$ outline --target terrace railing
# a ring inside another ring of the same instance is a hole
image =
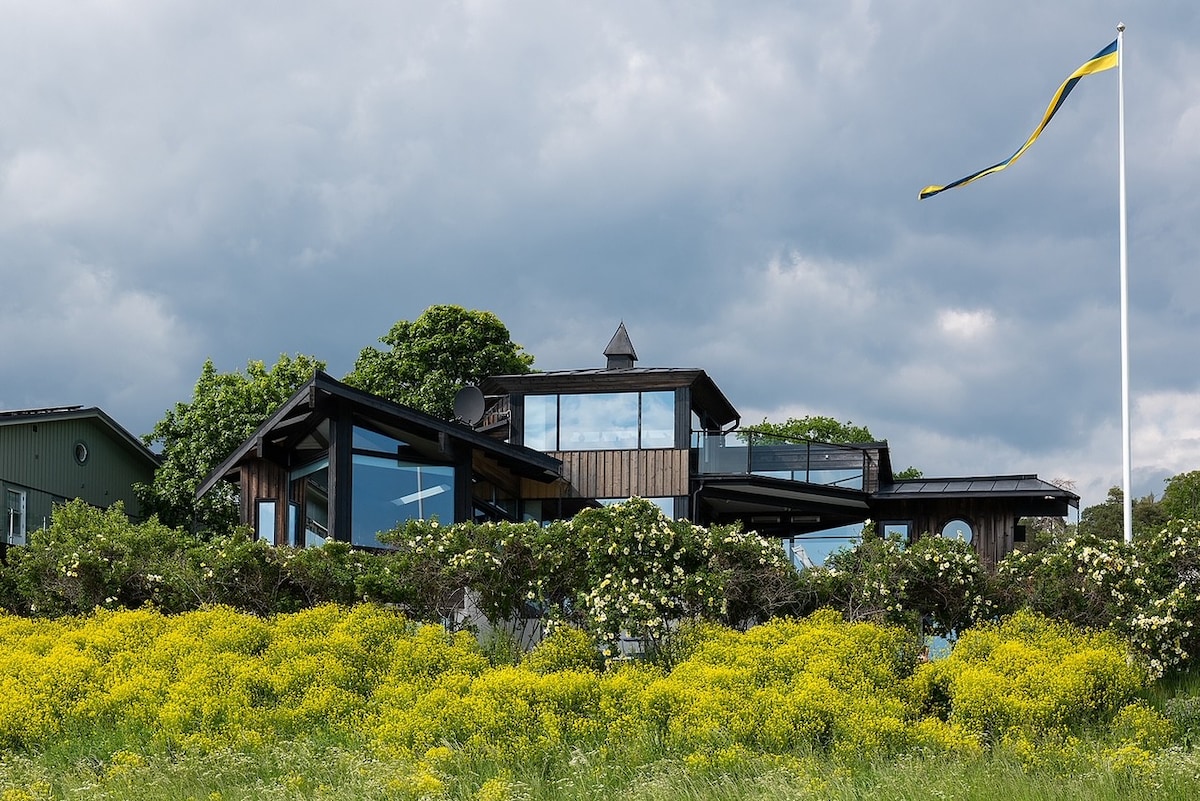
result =
[[[698,472],[702,474],[746,474],[772,477],[813,484],[864,490],[872,454],[862,446],[832,444],[746,431],[721,434],[693,432],[693,442],[698,442]]]

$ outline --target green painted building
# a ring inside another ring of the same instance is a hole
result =
[[[121,500],[131,518],[140,519],[141,507],[133,492],[134,483],[151,481],[159,459],[145,445],[100,409],[72,406],[0,412],[0,491],[3,499],[0,544],[24,545],[28,532],[49,525],[53,505],[77,498],[98,507],[107,507]]]

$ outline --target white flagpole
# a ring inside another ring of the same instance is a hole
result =
[[[1127,544],[1132,542],[1131,448],[1129,396],[1128,302],[1127,275],[1127,226],[1126,203],[1124,99],[1123,72],[1124,65],[1123,38],[1125,26],[1122,22],[1117,25],[1118,97],[1119,130],[1118,135],[1119,163],[1119,209],[1121,336],[1123,454],[1123,524],[1124,540]]]

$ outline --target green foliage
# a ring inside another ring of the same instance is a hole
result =
[[[1091,537],[1103,539],[1124,540],[1123,490],[1116,486],[1110,488],[1105,501],[1100,504],[1088,507],[1082,511],[1078,528],[1078,534],[1083,537]],[[1166,523],[1169,516],[1164,508],[1151,495],[1143,498],[1135,498],[1131,506],[1133,534],[1135,538]]]
[[[1164,709],[1165,715],[1174,727],[1184,744],[1193,747],[1200,743],[1200,696],[1185,696],[1168,699],[1165,704]]]
[[[586,510],[572,520],[548,525],[502,523],[441,525],[434,521],[410,521],[381,537],[396,550],[380,557],[385,562],[384,575],[372,570],[364,594],[400,604],[413,617],[457,624],[451,617],[466,587],[483,616],[494,626],[535,609],[548,620],[565,622],[585,630],[603,642],[606,656],[616,657],[620,638],[633,637],[653,652],[670,636],[672,622],[693,617],[741,625],[796,608],[797,575],[776,544],[732,526],[706,528],[666,518],[654,503],[635,497],[624,503]]]
[[[1167,480],[1165,489],[1159,503],[1163,515],[1170,519],[1185,519],[1200,520],[1200,471],[1191,471],[1175,475]]]
[[[229,533],[237,523],[237,501],[234,489],[230,485],[220,484],[198,501],[193,497],[200,482],[241,444],[318,369],[324,369],[324,363],[306,355],[289,356],[285,354],[269,369],[260,361],[250,361],[243,372],[218,373],[211,360],[205,361],[190,403],[177,403],[144,439],[149,446],[161,446],[162,461],[151,484],[134,487],[144,508],[170,527],[185,527],[204,532]]]
[[[398,321],[379,341],[389,349],[383,350],[369,346],[361,351],[352,370],[345,378],[347,384],[446,419],[452,417],[454,394],[464,386],[477,383],[490,375],[530,373],[533,357],[512,341],[509,331],[496,315],[486,311],[468,310],[456,305],[429,306],[415,321]]]
[[[9,550],[9,562],[3,571],[15,594],[5,598],[4,605],[11,611],[50,617],[91,611],[94,607],[137,607],[150,603],[170,612],[190,608],[194,601],[189,590],[188,550],[196,543],[190,535],[152,520],[135,525],[129,521],[120,502],[106,510],[95,508],[78,499],[55,508],[50,528],[30,531],[28,546]]]
[[[801,418],[789,418],[782,423],[772,422],[765,418],[761,423],[742,427],[739,431],[750,432],[780,438],[784,441],[797,439],[836,444],[861,444],[875,441],[867,427],[854,425],[851,421],[841,422],[831,417],[821,416],[805,416]]]
[[[1200,526],[1195,521],[1173,520],[1155,531],[1141,535],[1128,547],[1122,541],[1081,536],[1068,538],[1031,553],[1012,553],[996,566],[998,600],[1004,609],[1028,608],[1056,618],[1095,628],[1110,628],[1124,637],[1153,676],[1188,668],[1200,652]]]
[[[856,546],[831,555],[824,566],[805,570],[802,577],[810,606],[827,606],[838,610],[849,620],[868,620],[901,625],[913,631],[944,636],[968,628],[977,621],[991,618],[994,613],[989,577],[974,550],[962,541],[927,535],[908,547],[896,536],[882,538],[874,535],[874,526],[869,520],[862,539]]]
[[[244,528],[229,535],[202,540],[182,529],[172,529],[154,520],[132,524],[119,503],[104,511],[76,499],[55,508],[50,528],[30,532],[29,545],[10,550],[8,564],[0,568],[0,585],[7,589],[2,606],[13,613],[50,617],[85,614],[96,608],[137,608],[148,604],[166,612],[183,612],[208,604],[221,604],[264,615],[332,602],[352,603],[362,597],[364,578],[376,558],[337,542],[318,549],[275,548],[253,539]]]
[[[1032,552],[1012,552],[997,565],[996,574],[1003,595],[1001,603],[1007,609],[1027,608],[1042,614],[1091,628],[1103,628],[1122,616],[1140,594],[1138,584],[1141,566],[1134,551],[1118,539],[1101,538],[1081,534]]]

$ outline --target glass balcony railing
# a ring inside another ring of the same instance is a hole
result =
[[[693,442],[698,442],[698,472],[702,474],[750,474],[814,484],[864,490],[871,455],[865,448],[848,445],[839,445],[747,432],[716,434],[705,432],[693,432]]]

